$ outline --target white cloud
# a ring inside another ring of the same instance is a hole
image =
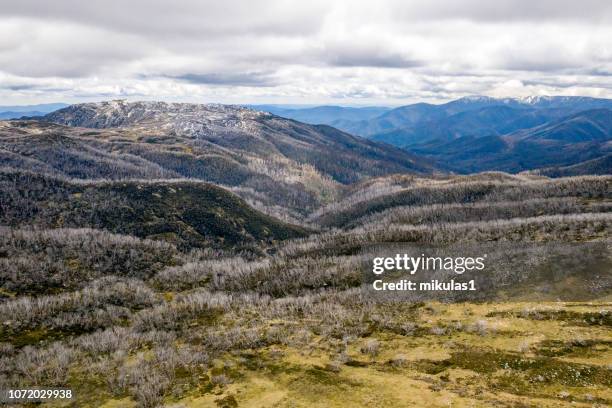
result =
[[[0,15],[0,97],[9,104],[56,100],[72,101],[118,97],[244,103],[258,102],[297,103],[373,103],[400,104],[420,100],[442,100],[470,94],[518,96],[530,94],[579,94],[612,97],[612,2],[591,0],[574,1],[530,0],[399,1],[311,0],[307,2],[275,0],[261,1],[142,0],[122,1],[116,0],[96,1],[60,0],[52,2],[18,0],[4,2]]]

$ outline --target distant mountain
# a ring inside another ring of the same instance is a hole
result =
[[[69,106],[36,120],[0,122],[0,161],[3,165],[24,170],[34,170],[58,176],[80,179],[154,179],[192,178],[224,186],[246,199],[250,205],[289,220],[309,211],[334,198],[345,185],[366,177],[397,173],[426,174],[435,170],[429,163],[399,148],[353,136],[326,125],[310,125],[266,113],[235,106],[113,101]]]
[[[557,96],[538,96],[522,98],[495,98],[484,96],[469,96],[443,104],[418,103],[389,110],[374,118],[361,120],[339,119],[332,123],[343,130],[369,139],[394,145],[436,160],[438,165],[450,170],[464,173],[488,170],[497,170],[514,172],[554,166],[570,166],[600,157],[608,153],[609,147],[612,100],[587,97]]]
[[[496,105],[457,113],[450,116],[433,115],[436,119],[421,120],[416,124],[403,128],[395,129],[391,131],[374,135],[371,139],[401,146],[409,146],[436,139],[449,140],[465,136],[481,136],[501,135],[518,130],[543,124],[562,115],[562,111],[554,109],[544,109],[540,110],[520,108],[514,108],[503,105]]]
[[[25,105],[0,106],[0,119],[8,119],[19,118],[23,116],[36,116],[43,115],[62,108],[68,106],[68,104],[62,103],[49,103],[47,104]]]
[[[401,150],[353,136],[324,125],[309,125],[270,114],[236,106],[187,104],[156,102],[136,102],[114,101],[95,104],[74,105],[46,115],[43,120],[63,125],[96,128],[129,128],[174,134],[200,141],[205,141],[233,151],[260,155],[264,157],[282,156],[300,163],[308,163],[321,172],[339,182],[351,182],[367,175],[385,174],[404,171],[429,172],[431,167],[418,162],[417,158]]]
[[[404,106],[393,109],[375,118],[354,123],[346,126],[345,130],[358,135],[369,137],[392,132],[404,133],[408,135],[413,134],[419,134],[418,130],[413,131],[410,127],[417,126],[425,126],[429,123],[442,120],[456,114],[491,107],[496,107],[525,108],[525,106],[517,100],[511,99],[498,99],[482,96],[474,96],[463,98],[443,104],[418,103]]]
[[[514,139],[549,140],[571,142],[575,143],[593,141],[605,141],[612,138],[612,109],[593,109],[577,113],[535,128],[526,129],[515,133],[510,136]]]
[[[463,173],[493,170],[513,172],[542,168],[571,166],[584,162],[595,160],[597,170],[596,174],[612,174],[612,168],[605,166],[610,164],[609,160],[596,160],[612,153],[612,109],[592,109],[548,122],[541,125],[503,135],[475,136],[462,136],[451,139],[436,139],[425,143],[412,145],[413,151],[444,163],[449,169]],[[586,174],[581,170],[575,169],[576,174]],[[582,169],[595,168],[591,166]]]
[[[364,120],[347,125],[344,129],[350,133],[366,137],[380,133],[384,133],[416,124],[422,121],[440,119],[446,116],[440,105],[435,105],[424,103],[419,103],[393,109],[375,118],[368,120]]]
[[[254,109],[268,112],[283,117],[292,119],[311,124],[327,124],[342,129],[344,123],[350,123],[374,118],[390,110],[392,108],[384,107],[352,107],[330,106],[323,106],[299,108],[291,108],[275,105],[251,105],[250,107]]]
[[[18,119],[22,117],[26,117],[39,116],[45,115],[47,112],[37,111],[26,111],[22,112],[8,111],[0,111],[0,120],[14,119]]]
[[[578,110],[605,108],[612,108],[612,100],[608,99],[600,98],[573,96],[531,96],[529,97],[514,99],[522,105],[534,107],[540,109],[545,108]]]
[[[586,97],[552,96],[546,96],[522,98],[506,98],[500,99],[483,96],[470,96],[439,105],[421,103],[399,107],[374,118],[345,125],[342,129],[351,133],[384,141],[386,134],[394,134],[390,141],[397,145],[406,145],[413,142],[420,142],[435,138],[435,136],[429,136],[428,129],[432,127],[431,122],[440,122],[458,114],[482,110],[486,112],[486,108],[492,108],[491,112],[508,108],[515,110],[515,116],[529,115],[542,116],[552,115],[549,119],[571,114],[584,110],[602,108],[612,108],[612,100]],[[448,123],[452,128],[462,117],[458,117]],[[458,137],[466,134],[458,133]],[[443,123],[437,126],[443,128]],[[491,121],[497,120],[492,116]],[[471,118],[471,114],[466,117]]]

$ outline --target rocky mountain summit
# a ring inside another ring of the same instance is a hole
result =
[[[128,102],[124,100],[115,100],[96,103],[88,103],[72,105],[46,115],[44,120],[69,126],[96,128],[110,128],[140,126],[144,127],[157,126],[160,131],[171,131],[196,137],[205,136],[217,131],[230,129],[235,130],[254,131],[248,124],[263,117],[270,117],[270,114],[236,106],[213,104],[172,103],[151,101],[133,102]]]

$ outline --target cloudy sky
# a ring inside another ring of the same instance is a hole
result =
[[[328,0],[287,1],[277,0],[87,0],[3,0],[0,9],[0,105],[63,101],[71,102],[119,98],[234,103],[256,103],[396,105],[420,101],[439,102],[470,94],[497,96],[558,95],[580,95],[612,97],[612,0],[452,0],[440,1],[378,0],[374,1]]]

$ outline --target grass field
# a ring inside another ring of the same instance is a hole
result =
[[[430,304],[381,306],[379,323],[362,335],[337,338],[298,329],[310,323],[278,319],[266,321],[268,328],[282,327],[292,334],[282,341],[259,348],[235,349],[216,358],[201,373],[175,372],[174,391],[164,402],[167,406],[180,407],[450,407],[605,407],[612,403],[612,327],[611,303],[606,299],[598,302],[580,303],[547,302]],[[100,393],[93,377],[89,385],[76,370],[70,377],[75,378],[76,406],[96,406],[104,399],[103,408],[137,406],[129,396]],[[385,313],[406,316],[405,322],[398,326],[385,321]],[[133,351],[132,360],[149,357],[147,348]],[[194,324],[194,333],[200,329]]]

